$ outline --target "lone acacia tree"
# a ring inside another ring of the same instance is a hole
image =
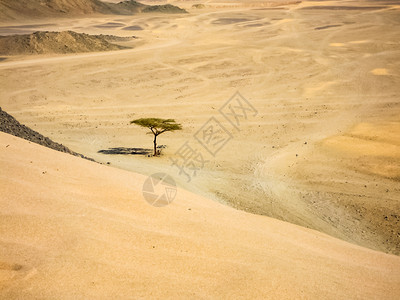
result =
[[[181,124],[176,123],[174,119],[170,119],[150,118],[141,118],[139,119],[133,120],[129,123],[133,124],[140,125],[138,126],[149,128],[154,136],[154,141],[153,139],[154,147],[154,156],[158,155],[157,154],[157,136],[165,132],[170,131],[181,130],[182,128]]]

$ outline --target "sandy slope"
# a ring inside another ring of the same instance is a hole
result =
[[[333,238],[321,233],[272,219],[235,210],[212,201],[179,189],[176,200],[166,208],[154,208],[143,200],[141,193],[144,176],[108,167],[63,154],[6,134],[0,133],[0,192],[0,298],[108,299],[113,296],[121,298],[267,298],[285,299],[304,298],[336,299],[363,298],[397,299],[400,295],[400,258],[359,247]]]
[[[400,45],[398,41],[399,8],[379,0],[379,9],[374,2],[358,1],[306,1],[299,4],[269,10],[264,6],[229,8],[206,7],[183,16],[148,15],[59,20],[28,24],[11,23],[0,27],[2,34],[25,33],[37,30],[71,30],[93,34],[135,35],[140,38],[126,45],[136,47],[127,51],[60,56],[8,57],[0,63],[0,105],[19,120],[73,150],[114,166],[144,174],[150,174],[161,169],[173,175],[181,186],[244,210],[270,216],[315,229],[356,244],[391,253],[400,253],[400,185],[398,179],[398,135],[400,107]],[[209,162],[190,184],[170,164],[175,152],[187,141],[193,142],[193,136],[211,116],[219,118],[235,137],[215,157],[202,152]],[[160,136],[160,143],[168,145],[164,157],[157,159],[124,155],[105,155],[96,152],[111,147],[151,147],[151,139],[144,131],[129,124],[129,120],[146,116],[175,118],[184,125],[182,132]],[[221,117],[217,110],[238,90],[258,109],[258,115],[243,122],[238,132]],[[311,7],[325,5],[326,9]],[[346,8],[331,9],[334,5]]]

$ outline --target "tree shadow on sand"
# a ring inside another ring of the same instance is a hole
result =
[[[111,148],[103,150],[99,150],[98,153],[107,154],[113,154],[132,155],[148,155],[152,153],[152,151],[151,149],[139,148],[134,148],[118,147],[114,147],[116,148]]]

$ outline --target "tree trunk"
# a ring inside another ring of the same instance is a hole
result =
[[[157,140],[157,135],[154,135],[154,142],[153,140],[154,146],[154,156],[157,156],[157,145],[156,138]]]

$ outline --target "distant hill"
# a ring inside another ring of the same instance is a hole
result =
[[[142,12],[181,13],[186,13],[186,11],[178,7],[169,4],[165,5],[148,6],[132,0],[122,1],[118,3],[109,3],[96,0],[20,0],[16,1],[6,0],[0,0],[0,21],[15,20],[26,18],[35,19],[65,16],[74,16],[94,14],[106,14],[129,15]]]
[[[109,8],[114,14],[129,15],[141,12],[143,8],[147,7],[147,5],[145,5],[136,1],[132,0],[126,0],[128,1],[123,1],[116,3],[107,3],[107,4]]]
[[[82,33],[78,33],[71,31],[65,31],[63,32],[37,32],[30,34],[22,35],[0,36],[0,55],[16,55],[37,54],[68,53],[106,51],[126,49],[126,47],[110,43],[109,40],[118,41],[119,37],[96,35],[90,35]]]
[[[80,15],[98,13],[106,14],[108,13],[112,13],[108,5],[98,0],[67,0],[69,1],[61,0],[20,0],[16,1],[4,0],[0,0],[0,19],[4,20],[11,19],[18,19],[22,17],[36,18],[49,17],[60,15]]]
[[[165,4],[167,5],[158,5],[148,6],[143,9],[142,8],[142,12],[148,13],[152,12],[169,13],[187,13],[187,11],[183,9],[176,6],[169,4]]]

